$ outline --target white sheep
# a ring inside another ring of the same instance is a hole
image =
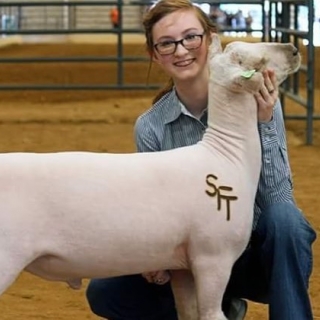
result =
[[[257,109],[253,93],[258,91],[263,83],[262,70],[270,67],[274,69],[280,82],[299,67],[300,55],[292,44],[232,42],[223,52],[217,35],[212,42],[209,60],[211,75],[209,89],[208,126],[202,141],[195,145],[158,153],[108,154],[81,152],[68,152],[41,154],[27,153],[9,153],[0,155],[0,295],[15,281],[21,271],[25,270],[48,280],[65,281],[73,288],[80,287],[82,278],[100,278],[147,272],[153,270],[172,270],[172,284],[180,320],[220,320],[225,319],[221,310],[221,301],[233,264],[246,247],[250,236],[253,216],[253,207],[261,166],[261,153],[257,122]],[[197,299],[198,317],[194,314]]]

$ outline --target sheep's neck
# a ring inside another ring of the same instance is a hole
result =
[[[215,148],[226,154],[231,153],[237,155],[237,151],[241,150],[247,153],[251,150],[257,151],[260,146],[260,142],[257,125],[257,104],[252,94],[230,92],[223,88],[217,85],[210,87],[208,107],[208,128],[204,136],[203,141],[211,145]]]

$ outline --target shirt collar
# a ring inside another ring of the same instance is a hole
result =
[[[167,124],[173,122],[178,119],[181,114],[184,114],[191,117],[195,118],[187,109],[184,105],[179,99],[176,92],[175,88],[173,88],[168,97],[167,104],[166,102],[165,119],[164,118],[165,124]],[[207,114],[207,108],[203,113],[201,117],[202,117]]]
[[[180,116],[182,112],[182,108],[181,107],[182,103],[180,102],[176,93],[176,90],[173,88],[168,97],[167,104],[166,102],[165,119],[165,124],[167,124],[176,120]]]

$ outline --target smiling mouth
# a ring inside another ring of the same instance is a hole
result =
[[[180,67],[184,67],[188,66],[194,62],[194,59],[189,59],[187,60],[186,60],[174,63],[175,66]]]

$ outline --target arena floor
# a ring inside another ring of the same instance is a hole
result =
[[[138,115],[149,107],[154,92],[123,92],[101,91],[80,92],[60,91],[40,91],[36,92],[24,91],[0,92],[0,152],[19,151],[49,152],[69,150],[85,150],[101,152],[134,152],[133,133],[133,124]],[[86,282],[81,291],[74,291],[68,288],[66,284],[49,282],[37,278],[24,272],[6,293],[0,299],[1,320],[34,320],[38,319],[49,320],[92,320],[97,319],[89,310],[84,296]],[[320,225],[320,216],[318,212],[320,208],[320,172],[319,168],[320,150],[320,121],[314,121],[314,146],[305,146],[305,121],[291,120],[286,122],[288,137],[290,158],[294,177],[296,200],[318,232]],[[115,81],[115,66],[107,66],[102,63],[74,63],[70,65],[61,63],[44,65],[34,63],[27,66],[22,64],[0,65],[1,74],[0,83],[100,83]],[[85,44],[75,42],[71,44],[19,44],[0,48],[0,56],[73,56],[115,54],[115,44]],[[310,291],[314,308],[315,319],[320,319],[320,245],[317,241],[314,246],[314,269],[311,281]],[[128,63],[125,67],[125,80],[129,83],[145,83],[148,66],[137,63]],[[250,303],[247,320],[268,319],[265,306]],[[126,54],[138,55],[144,52],[143,45],[130,43],[125,48]],[[304,109],[287,100],[286,107],[287,113],[302,113]],[[158,81],[164,76],[152,71],[149,82]],[[318,88],[315,98],[318,113],[320,113],[320,91]]]

